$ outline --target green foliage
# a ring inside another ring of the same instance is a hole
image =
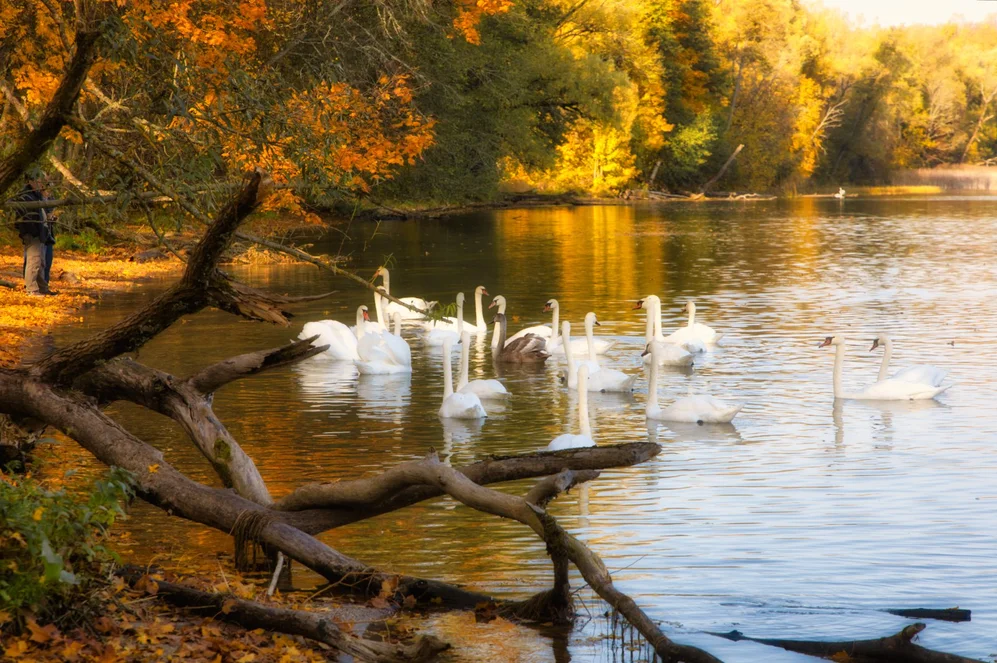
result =
[[[104,544],[110,528],[115,521],[125,515],[122,505],[134,495],[133,481],[128,471],[113,467],[104,479],[96,481],[89,495],[74,496],[63,490],[49,490],[32,478],[0,474],[0,608],[18,620],[26,611],[48,618],[57,618],[84,599],[102,564],[117,558]]]
[[[105,243],[98,233],[93,228],[84,228],[77,232],[73,233],[62,232],[56,237],[55,250],[73,250],[82,251],[91,254],[98,254],[102,252],[105,247]]]

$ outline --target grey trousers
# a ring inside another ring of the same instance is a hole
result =
[[[29,293],[48,293],[48,286],[44,279],[45,259],[45,246],[39,238],[26,235],[21,235],[25,248],[25,270],[24,274],[25,284],[25,291]]]

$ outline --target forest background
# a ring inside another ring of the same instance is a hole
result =
[[[504,187],[612,196],[631,187],[684,192],[714,175],[739,144],[745,149],[716,188],[792,194],[849,184],[882,185],[899,169],[965,164],[992,164],[997,158],[997,21],[888,28],[854,26],[842,13],[794,0],[379,0],[370,1],[186,0],[171,3],[139,0],[113,5],[103,20],[101,50],[80,98],[78,123],[65,129],[49,155],[65,185],[88,194],[149,188],[133,169],[139,164],[181,193],[234,178],[251,165],[262,165],[280,183],[294,183],[271,204],[305,211],[366,198],[405,203],[489,200]],[[0,0],[0,145],[11,146],[52,95],[72,54],[75,5],[44,0]],[[100,205],[90,213],[105,218],[109,208]]]

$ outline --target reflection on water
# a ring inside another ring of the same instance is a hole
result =
[[[578,327],[589,309],[604,323],[596,332],[619,341],[603,362],[640,377],[633,395],[590,394],[590,419],[598,443],[654,440],[665,447],[658,458],[639,467],[605,471],[597,482],[562,497],[551,508],[568,528],[602,554],[619,583],[681,640],[705,647],[728,661],[810,661],[759,645],[719,641],[701,632],[737,629],[758,637],[869,637],[897,631],[906,621],[879,611],[888,607],[966,607],[975,611],[969,624],[931,624],[920,640],[927,646],[982,658],[997,652],[997,591],[993,571],[997,415],[993,379],[997,365],[997,252],[992,200],[805,200],[792,203],[510,210],[415,224],[351,226],[354,267],[367,276],[391,253],[393,292],[446,301],[481,284],[507,298],[510,330],[550,321],[541,311],[548,297],[557,297],[562,317]],[[411,376],[359,376],[350,365],[318,359],[230,384],[216,396],[216,411],[257,462],[276,497],[304,482],[352,477],[424,455],[433,447],[455,465],[542,448],[559,433],[577,428],[577,398],[557,380],[563,357],[541,367],[495,366],[484,337],[475,337],[470,354],[470,379],[501,377],[513,395],[507,403],[484,403],[490,416],[479,422],[442,422],[436,415],[442,396],[442,356],[406,327],[415,367]],[[551,580],[543,545],[526,529],[439,499],[326,535],[332,546],[379,567],[463,583],[498,594],[524,598]],[[699,320],[726,334],[722,346],[697,358],[693,371],[661,370],[660,403],[691,393],[705,393],[747,404],[731,426],[647,424],[643,415],[648,383],[640,360],[645,320],[632,301],[652,293],[661,296],[665,334],[685,323],[684,302],[696,300]],[[844,374],[845,389],[874,381],[881,356],[867,351],[874,334],[885,331],[894,339],[894,370],[922,362],[947,368],[956,385],[936,401],[889,403],[834,401],[831,390],[832,355],[815,347],[824,336],[840,331],[851,338]],[[210,310],[172,328],[142,351],[142,360],[184,376],[211,359],[286,343],[297,331],[242,323]],[[302,305],[297,321],[333,318],[349,322],[367,296],[305,266],[234,269],[247,281],[297,295],[339,288],[336,298]],[[214,482],[209,466],[160,418],[136,417],[134,407],[116,410],[129,428],[162,447],[171,462],[203,481]],[[602,644],[586,640],[608,627],[596,618],[565,641],[542,639],[529,660],[613,660]],[[138,541],[174,533],[211,550],[226,540],[140,507],[130,524]],[[107,300],[80,328],[60,330],[59,343],[121,317],[152,294],[149,290]],[[583,592],[580,596],[597,616],[604,610]],[[339,235],[315,250],[338,251]]]

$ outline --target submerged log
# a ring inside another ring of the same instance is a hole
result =
[[[932,619],[953,622],[966,622],[971,621],[971,611],[967,609],[952,608],[942,609],[936,609],[917,608],[913,609],[886,609],[885,612],[902,617],[914,619]]]
[[[744,640],[772,646],[807,655],[839,661],[881,661],[901,663],[984,663],[978,660],[928,649],[912,643],[913,639],[927,627],[922,623],[916,623],[906,627],[894,635],[882,638],[864,640],[834,641],[791,640],[747,637],[737,630],[726,633],[711,633],[713,635],[734,641]]]
[[[168,602],[197,614],[236,624],[247,629],[259,628],[282,633],[301,636],[322,643],[343,654],[364,661],[387,663],[410,661],[427,661],[449,648],[448,644],[432,636],[417,636],[412,645],[396,644],[364,639],[343,631],[333,620],[315,612],[283,608],[238,598],[230,594],[210,593],[184,585],[156,579],[156,595]],[[144,569],[126,567],[118,572],[133,587],[143,578],[147,577]]]

